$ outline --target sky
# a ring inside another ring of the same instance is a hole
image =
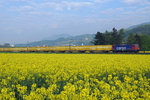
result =
[[[118,29],[123,28],[127,28],[133,25],[140,24],[146,22],[150,22],[150,0],[0,0],[0,44],[7,43],[15,44],[18,43],[26,43],[34,41],[42,40],[42,39],[56,35],[63,34],[75,35],[88,34],[94,34],[98,31],[103,32],[106,30],[112,31],[111,30],[114,26]]]

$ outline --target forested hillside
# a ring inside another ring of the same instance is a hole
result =
[[[109,45],[124,44],[139,44],[140,48],[140,50],[148,50],[149,52],[150,48],[150,24],[146,24],[148,25],[141,25],[129,30],[126,30],[122,29],[118,30],[114,28],[113,27],[112,31],[107,32],[109,31],[107,31],[103,33],[99,32],[96,33],[94,39],[93,44],[96,45]]]
[[[146,34],[150,35],[150,24],[145,24],[147,25],[141,25],[134,28],[128,30],[128,28],[125,32],[127,37],[130,33],[137,34]]]

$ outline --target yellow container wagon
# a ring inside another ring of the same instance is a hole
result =
[[[70,50],[75,51],[108,51],[112,50],[112,45],[94,45],[92,46],[71,46]]]
[[[73,51],[78,51],[76,52],[85,51],[111,51],[112,49],[112,45],[94,45],[90,46],[61,46],[47,47],[20,47],[6,48],[0,48],[1,53],[2,51],[9,52],[18,52],[16,51],[21,52],[40,52],[51,51],[58,52]]]

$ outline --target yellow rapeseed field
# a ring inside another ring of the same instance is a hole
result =
[[[143,100],[150,100],[150,55],[127,55],[116,54],[118,55],[110,54],[12,54],[7,54],[1,53],[0,56],[0,100],[113,100],[120,99],[127,100],[132,99]]]

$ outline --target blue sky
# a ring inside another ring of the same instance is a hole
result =
[[[118,29],[122,28],[126,28],[130,26],[146,22],[150,22],[150,0],[0,0],[0,44],[5,43],[9,43],[13,44],[18,43],[23,43],[41,40],[47,37],[58,34],[68,34],[72,35],[89,34],[93,34],[97,32],[98,31],[103,32],[106,30],[111,30],[114,26]]]

